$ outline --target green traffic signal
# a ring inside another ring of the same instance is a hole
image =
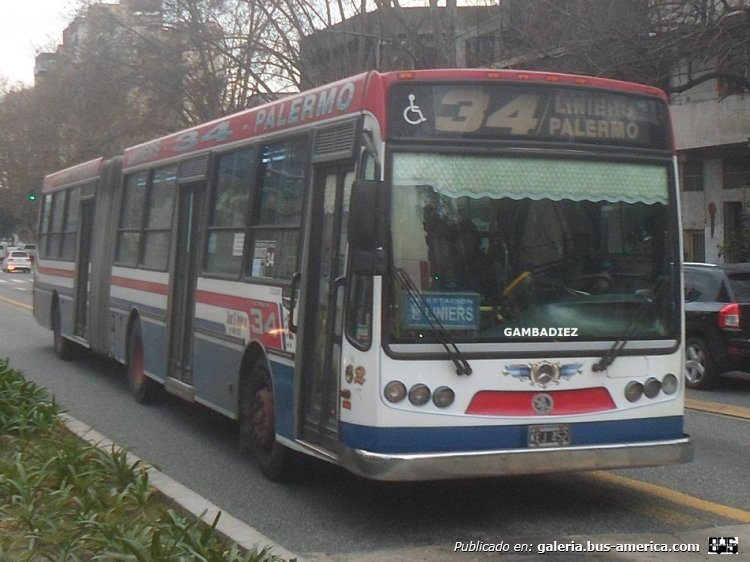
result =
[[[35,202],[37,198],[37,195],[35,191],[33,190],[29,192],[27,197],[30,202]]]

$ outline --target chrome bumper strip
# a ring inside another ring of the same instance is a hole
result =
[[[354,473],[371,479],[391,481],[407,481],[489,477],[511,475],[532,474],[654,466],[689,462],[693,457],[693,446],[688,435],[679,439],[664,441],[592,446],[439,453],[417,454],[382,454],[342,447],[339,453],[339,463]]]

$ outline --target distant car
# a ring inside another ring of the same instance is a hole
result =
[[[36,259],[37,251],[37,245],[35,244],[24,244],[21,249],[27,252],[32,262]]]
[[[686,341],[686,387],[694,389],[708,389],[715,385],[719,376],[728,370],[750,370],[750,263],[717,265],[693,263],[685,263],[683,268],[684,274]]]
[[[32,262],[28,252],[19,250],[12,250],[3,261],[3,271],[6,272],[23,271],[30,272],[32,267]]]

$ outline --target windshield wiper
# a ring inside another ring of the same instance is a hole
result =
[[[599,361],[592,366],[593,372],[600,372],[606,370],[615,360],[628,342],[643,314],[656,300],[666,283],[666,276],[660,276],[651,288],[645,292],[645,296],[644,300],[640,302],[632,319],[625,331],[609,350],[601,357]]]
[[[434,334],[436,334],[438,341],[446,351],[449,357],[454,364],[458,375],[471,375],[472,369],[468,362],[462,355],[455,342],[452,341],[447,331],[442,323],[432,310],[428,303],[407,272],[400,268],[392,267],[392,271],[394,276],[402,290],[406,291],[411,301],[418,309],[429,325]]]

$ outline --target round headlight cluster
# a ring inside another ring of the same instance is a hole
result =
[[[408,395],[409,401],[413,404],[417,406],[423,405],[429,401],[431,394],[430,388],[423,384],[416,384],[409,389]]]
[[[426,404],[432,399],[433,404],[439,408],[447,408],[454,402],[455,394],[453,390],[446,386],[439,386],[434,392],[426,385],[422,383],[415,384],[407,391],[406,386],[400,381],[394,380],[386,384],[384,388],[384,397],[388,402],[395,403],[402,401],[408,396],[409,402],[416,406],[421,406]]]
[[[654,377],[649,377],[645,382],[631,381],[626,385],[624,394],[627,400],[633,404],[643,396],[650,399],[656,398],[661,391],[666,395],[672,395],[678,390],[679,382],[675,375],[670,373],[666,375],[660,380]]]

